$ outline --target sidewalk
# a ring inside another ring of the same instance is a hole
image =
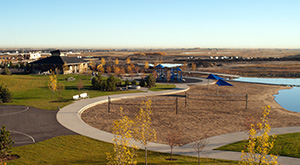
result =
[[[57,119],[60,124],[69,129],[79,134],[95,139],[111,143],[114,135],[110,133],[94,128],[87,124],[82,120],[80,116],[83,111],[95,105],[107,102],[108,100],[108,96],[103,96],[95,98],[79,100],[61,109],[57,114]],[[241,153],[239,152],[224,151],[212,150],[215,148],[238,141],[246,139],[247,135],[245,132],[237,132],[208,138],[209,143],[204,149],[201,153],[201,157],[210,158],[220,159],[235,160],[240,160]],[[130,98],[146,96],[161,95],[173,94],[187,91],[190,88],[185,84],[176,84],[176,88],[169,90],[156,92],[150,91],[143,93],[135,93],[127,94],[111,95],[111,101],[124,98]],[[191,156],[198,156],[192,146],[193,142],[179,147],[175,147],[172,153],[177,154]],[[271,128],[271,134],[280,134],[289,133],[300,132],[300,127],[285,127],[281,128]],[[148,148],[153,151],[159,152],[170,153],[170,148],[168,145],[156,143],[149,143]],[[279,156],[279,162],[282,164],[299,164],[300,159],[281,156]],[[208,84],[205,81],[200,84]]]

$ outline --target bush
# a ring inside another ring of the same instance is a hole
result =
[[[125,85],[130,85],[130,82],[127,78],[125,81]]]
[[[14,142],[11,137],[10,135],[10,131],[8,129],[7,131],[4,124],[2,127],[2,129],[0,129],[0,158],[5,158],[9,156],[11,151],[10,151],[12,148],[12,144],[13,146]]]
[[[12,101],[11,100],[12,95],[11,94],[8,88],[2,84],[0,86],[0,99],[3,103],[8,102]]]
[[[137,85],[137,83],[135,79],[130,83],[133,85]]]
[[[147,87],[151,88],[151,87],[155,86],[156,82],[156,80],[154,76],[152,75],[154,74],[151,74],[147,77],[146,78]]]
[[[97,75],[96,73],[96,76],[92,78],[92,83],[91,81],[93,89],[95,89],[102,90],[101,85],[102,87],[102,80],[103,82],[102,77],[100,71]]]
[[[5,65],[4,72],[3,70],[2,75],[11,75],[11,73],[8,67],[6,66]]]
[[[142,87],[145,87],[146,85],[146,83],[144,79],[141,79],[140,83],[138,84]]]

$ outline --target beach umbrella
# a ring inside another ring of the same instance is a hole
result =
[[[209,87],[209,81],[210,79],[215,80],[217,80],[224,79],[220,77],[213,74],[211,74],[205,79],[208,79],[208,89]]]
[[[219,86],[233,86],[233,85],[227,82],[223,79],[219,79],[216,84],[218,85],[217,92],[217,96],[219,93]]]

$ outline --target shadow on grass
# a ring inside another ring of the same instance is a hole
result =
[[[59,98],[58,100],[54,100],[53,102],[52,100],[49,102],[55,103],[68,102],[74,100],[72,99],[67,99]]]

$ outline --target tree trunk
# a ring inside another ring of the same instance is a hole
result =
[[[145,148],[145,164],[147,165],[147,145]]]
[[[173,147],[171,145],[171,150],[170,159],[172,162],[172,153]]]
[[[200,165],[200,152],[198,152],[198,165]]]

